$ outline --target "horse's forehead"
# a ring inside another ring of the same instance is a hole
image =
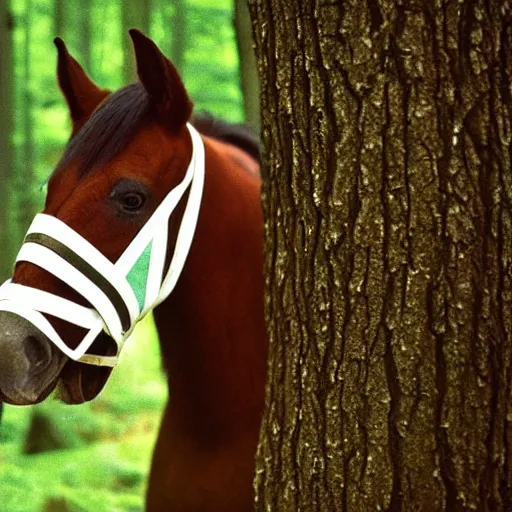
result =
[[[180,150],[180,145],[173,142],[165,131],[156,123],[149,123],[144,126],[139,127],[137,131],[129,142],[113,156],[107,161],[101,163],[81,174],[80,178],[84,179],[93,175],[101,174],[102,176],[109,177],[127,171],[132,171],[137,170],[150,172],[152,167],[158,166],[171,155]],[[71,169],[74,168],[75,162],[72,162]]]
[[[77,163],[73,163],[58,173],[52,175],[49,180],[44,212],[50,214],[54,214],[67,200],[72,192],[77,186],[80,179],[79,171],[79,167]]]
[[[149,183],[154,173],[171,160],[187,160],[188,143],[183,137],[170,135],[165,129],[156,123],[148,123],[138,129],[131,141],[110,160],[84,173],[80,172],[80,161],[72,161],[51,178],[53,182],[49,190],[54,197],[48,198],[55,202],[61,202],[69,193],[77,187],[82,187],[87,181],[92,187],[96,187],[103,181],[111,183],[122,177],[138,178]]]
[[[113,160],[123,160],[142,156],[148,160],[161,158],[177,149],[177,145],[172,141],[170,136],[165,131],[165,130],[156,123],[149,123],[144,126],[140,127],[133,138],[126,146]]]
[[[111,180],[128,175],[133,178],[149,179],[171,161],[187,160],[187,143],[180,137],[172,136],[162,127],[155,123],[140,128],[134,138],[109,162],[105,165],[101,172]]]

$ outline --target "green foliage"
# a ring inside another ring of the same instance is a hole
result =
[[[142,511],[148,468],[166,396],[165,380],[161,370],[157,338],[151,320],[139,327],[125,348],[120,363],[100,396],[89,404],[69,406],[51,399],[33,408],[6,407],[0,430],[0,510],[4,512],[59,511]],[[18,208],[10,216],[13,236],[20,242],[32,214],[26,206],[42,208],[45,190],[41,185],[56,166],[70,133],[67,109],[56,84],[56,52],[52,39],[59,34],[65,40],[72,54],[82,63],[90,62],[89,75],[101,86],[113,90],[122,87],[123,43],[129,35],[121,32],[123,1],[89,0],[90,9],[85,12],[83,0],[29,0],[10,0],[15,25],[14,34],[15,125],[13,131],[16,157],[10,204]],[[211,0],[189,0],[185,2],[186,29],[184,33],[182,68],[184,81],[198,111],[207,110],[228,120],[241,122],[243,114],[238,78],[238,58],[232,24],[232,4],[230,0],[217,0],[213,8]],[[153,0],[150,16],[150,35],[168,56],[172,52],[174,3]],[[34,411],[49,424],[56,439],[52,451],[29,455],[22,452]],[[27,118],[34,140],[28,138]],[[83,24],[90,20],[90,30],[86,31]],[[33,154],[33,160],[27,162],[27,154]],[[29,26],[30,38],[25,37]]]

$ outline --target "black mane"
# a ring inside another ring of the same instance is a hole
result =
[[[148,94],[140,84],[131,84],[108,96],[106,100],[91,117],[78,133],[71,139],[55,172],[58,172],[77,159],[80,163],[79,171],[81,178],[101,165],[111,160],[125,148],[135,135],[138,128],[151,119],[152,109]]]
[[[201,133],[221,141],[226,142],[238,147],[260,162],[260,149],[259,138],[252,128],[246,124],[241,124],[229,123],[217,118],[206,112],[202,112],[192,117],[191,124]]]

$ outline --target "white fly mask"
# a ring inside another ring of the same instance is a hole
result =
[[[205,164],[204,145],[198,132],[189,123],[188,127],[192,140],[192,158],[183,180],[164,199],[115,264],[110,261],[83,237],[57,218],[44,214],[36,215],[24,241],[16,261],[30,262],[49,272],[66,283],[86,299],[94,308],[88,308],[56,295],[31,287],[13,283],[9,280],[0,287],[0,311],[12,312],[26,319],[46,335],[62,352],[75,361],[101,366],[115,366],[124,344],[139,320],[170,295],[181,273],[191,245],[199,213],[204,182]],[[76,325],[89,331],[74,350],[66,344],[43,314],[48,314]],[[170,216],[188,189],[189,194],[177,237],[174,251],[166,276],[164,271],[168,241],[168,228]],[[117,354],[113,356],[101,356],[86,353],[102,329],[117,343]]]

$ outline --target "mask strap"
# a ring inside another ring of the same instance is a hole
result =
[[[28,308],[36,309],[41,313],[49,314],[58,317],[63,320],[85,329],[91,329],[98,323],[98,313],[93,309],[82,306],[64,298],[55,295],[42,290],[14,283],[9,280],[0,287],[0,300],[4,298],[17,302]]]
[[[41,290],[7,282],[0,289],[0,310],[12,312],[28,320],[45,334],[63,352],[72,359],[89,364],[104,366],[114,366],[124,343],[139,319],[170,295],[183,268],[190,248],[197,223],[204,184],[205,164],[205,154],[204,145],[200,135],[192,126],[188,125],[192,140],[192,158],[182,182],[171,191],[129,245],[117,262],[113,264],[99,251],[80,235],[57,218],[44,214],[38,214],[33,221],[17,259],[37,265],[68,284],[90,302],[94,309],[86,308],[56,295]],[[76,349],[69,349],[43,314],[48,314],[90,330]],[[162,280],[167,250],[169,218],[190,185],[190,191],[178,232],[174,253],[166,277]],[[150,253],[147,271],[144,302],[140,301],[126,278],[149,246]],[[104,356],[85,354],[103,328],[118,344],[118,356]]]
[[[101,321],[96,322],[96,326],[91,329],[76,349],[70,349],[63,341],[52,325],[41,312],[35,309],[27,308],[26,304],[18,300],[9,300],[2,301],[1,310],[13,313],[26,319],[42,332],[67,356],[74,360],[79,360],[84,354],[87,349],[102,330],[102,325]]]
[[[183,269],[195,234],[202,199],[202,195],[204,187],[205,171],[205,149],[200,135],[193,127],[189,126],[194,148],[194,164],[195,168],[202,171],[196,173],[191,186],[186,208],[182,219],[178,233],[173,257],[167,274],[162,284],[159,296],[154,306],[160,303],[168,297],[174,288]]]

